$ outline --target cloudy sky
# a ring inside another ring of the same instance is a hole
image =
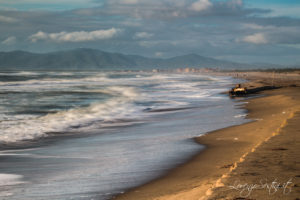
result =
[[[228,60],[255,63],[264,62],[284,64],[300,64],[300,0],[294,0],[0,0],[0,51],[24,50],[35,52],[45,52],[83,47],[99,49],[106,51],[128,54],[137,54],[152,57],[168,57],[192,53]]]

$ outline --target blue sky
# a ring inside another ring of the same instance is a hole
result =
[[[155,0],[39,0],[0,0],[0,51],[24,50],[35,52],[46,52],[83,47],[127,54],[137,54],[152,57],[168,57],[190,53],[235,61],[252,63],[263,62],[286,64],[300,64],[300,4],[300,0]]]

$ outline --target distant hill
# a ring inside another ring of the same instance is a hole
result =
[[[238,69],[254,67],[252,65],[236,63],[202,56],[194,54],[191,54],[164,59],[151,58],[135,55],[126,55],[118,53],[110,53],[99,50],[82,48],[74,49],[75,50],[61,51],[41,54],[22,51],[0,52],[0,69],[41,69],[39,70],[48,69],[152,69],[156,68],[163,69],[181,68],[185,67],[204,68]]]

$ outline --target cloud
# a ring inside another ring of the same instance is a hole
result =
[[[242,0],[217,1],[205,0],[136,0],[110,0],[105,2],[102,6],[96,8],[92,8],[78,9],[73,11],[74,13],[79,15],[96,16],[117,16],[128,16],[137,19],[157,19],[162,20],[179,19],[191,17],[208,16],[216,17],[217,16],[223,16],[221,17],[231,16],[244,17],[252,14],[256,14],[269,13],[271,10],[252,8],[248,8],[244,6]]]
[[[291,45],[300,44],[300,18],[286,16],[276,17],[266,14],[271,12],[272,7],[250,7],[249,1],[232,0],[123,0],[87,0],[93,2],[98,6],[70,6],[80,9],[59,11],[34,9],[8,10],[0,9],[0,35],[2,35],[0,42],[0,51],[19,49],[36,52],[51,51],[81,47],[101,49],[105,51],[144,55],[145,56],[160,56],[155,52],[163,52],[162,58],[189,53],[196,53],[206,56],[250,56],[264,56],[268,54],[278,61],[282,55],[299,54],[300,49],[294,49]],[[13,45],[9,46],[2,43],[9,36],[16,36],[18,41]],[[37,0],[23,0],[27,1],[39,1]],[[102,32],[97,31],[106,31],[106,35]],[[112,27],[117,28],[108,31]],[[120,28],[122,34],[118,34]],[[65,2],[72,0],[61,0]],[[11,3],[11,0],[4,0]],[[52,0],[58,2],[60,0]],[[22,0],[15,0],[21,2]]]
[[[227,6],[231,7],[232,8],[236,8],[244,6],[243,5],[243,1],[241,0],[233,0],[226,2]]]
[[[11,45],[16,43],[16,37],[15,36],[11,36],[1,42],[2,44],[7,45]]]
[[[146,32],[137,32],[134,37],[135,38],[140,38],[147,39],[153,37],[154,34]]]
[[[33,42],[37,42],[39,40],[49,40],[57,42],[80,42],[93,41],[98,40],[109,39],[117,35],[120,31],[119,29],[111,28],[112,29],[103,30],[99,30],[88,32],[84,31],[70,32],[50,33],[46,33],[42,31],[40,31],[30,36],[29,35],[29,39]]]
[[[300,42],[300,37],[299,33],[300,31],[300,27],[296,26],[291,26],[287,27],[283,26],[276,26],[270,25],[264,26],[256,24],[244,24],[241,26],[244,31],[250,32],[255,31],[260,33],[253,33],[235,41],[240,42],[244,42],[256,44],[299,44]]]
[[[213,4],[208,0],[199,0],[191,4],[190,8],[191,10],[199,12],[205,10],[210,9],[208,8],[212,7]]]
[[[265,28],[266,27],[257,24],[251,23],[247,24],[249,23],[245,24],[243,24],[242,27],[246,29],[261,30]]]
[[[155,56],[157,57],[161,57],[165,54],[162,52],[155,52]]]
[[[6,16],[0,15],[0,22],[9,23],[13,23],[18,21],[18,20],[12,17],[8,17]]]
[[[140,1],[136,0],[120,0],[119,2],[122,4],[136,4]]]
[[[259,44],[264,44],[268,43],[268,39],[267,41],[265,34],[261,33],[257,33],[250,35],[246,36],[241,40],[248,43]]]
[[[274,27],[274,28],[267,31],[268,37],[272,43],[279,44],[300,44],[300,37],[299,33],[300,31],[300,27]]]
[[[124,19],[124,21],[120,22],[122,26],[123,25],[129,27],[138,27],[144,25],[139,21],[130,19],[128,20]]]
[[[160,41],[140,41],[138,44],[143,47],[148,48],[154,47],[164,42]]]

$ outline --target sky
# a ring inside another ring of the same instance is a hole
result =
[[[164,58],[193,53],[206,56],[238,62],[251,63],[270,63],[288,65],[300,64],[300,0],[0,0],[0,51],[22,50],[40,53],[77,48],[91,48],[126,54],[135,54],[150,57]]]

